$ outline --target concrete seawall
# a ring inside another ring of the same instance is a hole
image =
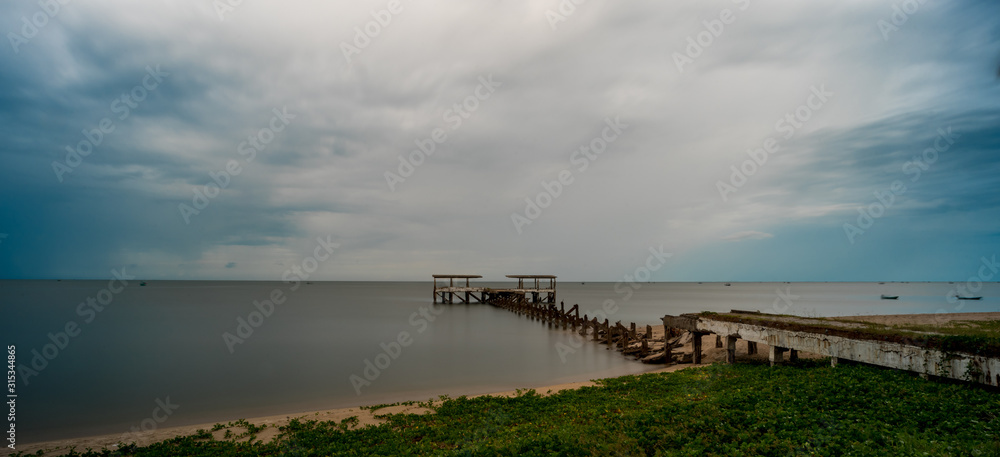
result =
[[[947,378],[968,381],[1000,387],[1000,357],[976,355],[957,351],[944,351],[938,349],[871,338],[859,338],[831,335],[829,330],[818,328],[807,330],[783,328],[788,324],[806,325],[808,319],[783,316],[768,316],[759,323],[737,322],[727,319],[717,319],[695,314],[677,316],[664,316],[664,327],[683,329],[697,334],[713,333],[726,338],[727,358],[730,362],[734,361],[736,340],[741,339],[751,342],[770,345],[769,358],[772,364],[782,362],[787,351],[790,359],[796,358],[798,350],[831,357],[831,364],[836,365],[840,359],[849,360]],[[821,325],[833,325],[837,322],[823,320]],[[839,323],[845,328],[852,329],[852,323]],[[722,318],[735,316],[737,320],[740,315],[726,314]],[[700,355],[700,346],[695,349],[696,357]]]

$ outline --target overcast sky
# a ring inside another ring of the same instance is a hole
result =
[[[285,2],[69,0],[66,4],[16,0],[0,4],[0,29],[8,39],[0,55],[0,278],[105,278],[115,268],[146,279],[278,279],[293,265],[315,268],[310,280],[428,280],[431,273],[477,273],[498,281],[506,274],[555,274],[566,280],[619,280],[646,265],[655,281],[798,281],[965,280],[1000,250],[1000,4],[992,1],[628,1],[437,1]]]

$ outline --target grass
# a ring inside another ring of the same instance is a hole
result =
[[[296,420],[281,429],[281,434],[268,444],[259,441],[215,440],[206,434],[181,437],[139,448],[129,447],[124,452],[88,451],[83,456],[114,455],[158,456],[191,455],[249,456],[394,455],[516,456],[525,455],[660,455],[664,456],[739,455],[847,455],[870,456],[901,455],[1000,455],[1000,393],[996,389],[949,382],[927,381],[903,372],[861,365],[843,365],[831,369],[826,361],[805,361],[772,368],[760,363],[719,364],[701,369],[599,380],[599,385],[542,397],[530,389],[513,398],[488,397],[448,399],[436,405],[434,414],[393,414],[381,425],[354,429],[356,417],[340,422]]]

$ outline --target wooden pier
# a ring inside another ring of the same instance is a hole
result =
[[[470,286],[470,279],[477,279],[483,277],[480,275],[463,275],[435,274],[431,276],[434,278],[433,297],[433,303],[454,303],[455,295],[458,294],[458,298],[462,303],[469,304],[474,300],[478,303],[485,303],[483,292],[485,288]],[[455,286],[455,279],[465,280],[465,286]],[[443,280],[448,279],[448,285],[439,287],[438,282],[439,279]]]
[[[518,298],[517,294],[510,295],[499,294],[491,297],[489,304],[546,324],[551,328],[574,331],[585,338],[589,337],[595,342],[608,345],[608,349],[616,349],[627,355],[631,355],[641,358],[649,356],[644,362],[660,362],[663,356],[665,341],[654,339],[652,326],[647,325],[643,328],[638,328],[634,322],[626,326],[619,321],[612,324],[606,317],[602,322],[596,317],[591,318],[586,313],[581,317],[579,305],[574,305],[567,310],[564,303],[536,302]]]
[[[607,319],[600,321],[585,314],[581,316],[579,305],[574,305],[567,310],[564,303],[556,304],[556,275],[506,275],[507,278],[518,280],[516,287],[504,288],[476,287],[469,280],[483,277],[479,275],[434,274],[433,303],[453,304],[457,302],[466,304],[479,303],[488,304],[548,324],[549,328],[568,329],[577,332],[583,337],[619,350],[625,354],[650,358],[646,362],[662,359],[665,341],[661,338],[654,340],[652,327],[647,325],[644,329],[638,328],[635,323],[625,326],[620,321],[612,323]]]
[[[556,275],[506,275],[507,278],[518,279],[517,288],[507,288],[499,289],[483,287],[473,287],[470,283],[470,279],[482,278],[482,275],[434,274],[433,303],[441,303],[454,304],[456,298],[462,303],[466,304],[477,303],[490,303],[494,301],[513,301],[529,303],[539,303],[554,304],[556,300]],[[447,285],[438,285],[439,280],[448,280]],[[525,285],[526,280],[533,280],[534,284]],[[455,279],[459,279],[459,286],[455,285]],[[466,280],[464,286],[460,283],[462,279]],[[548,280],[548,285],[543,284],[543,280]]]

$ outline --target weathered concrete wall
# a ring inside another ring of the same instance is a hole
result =
[[[889,342],[848,338],[817,333],[785,330],[765,326],[708,319],[703,317],[681,317],[665,316],[664,325],[699,332],[711,333],[769,345],[780,350],[771,352],[772,362],[781,356],[781,348],[809,352],[834,358],[831,363],[835,364],[838,358],[949,378],[976,382],[1000,387],[1000,358],[979,356],[962,353],[954,353]]]

